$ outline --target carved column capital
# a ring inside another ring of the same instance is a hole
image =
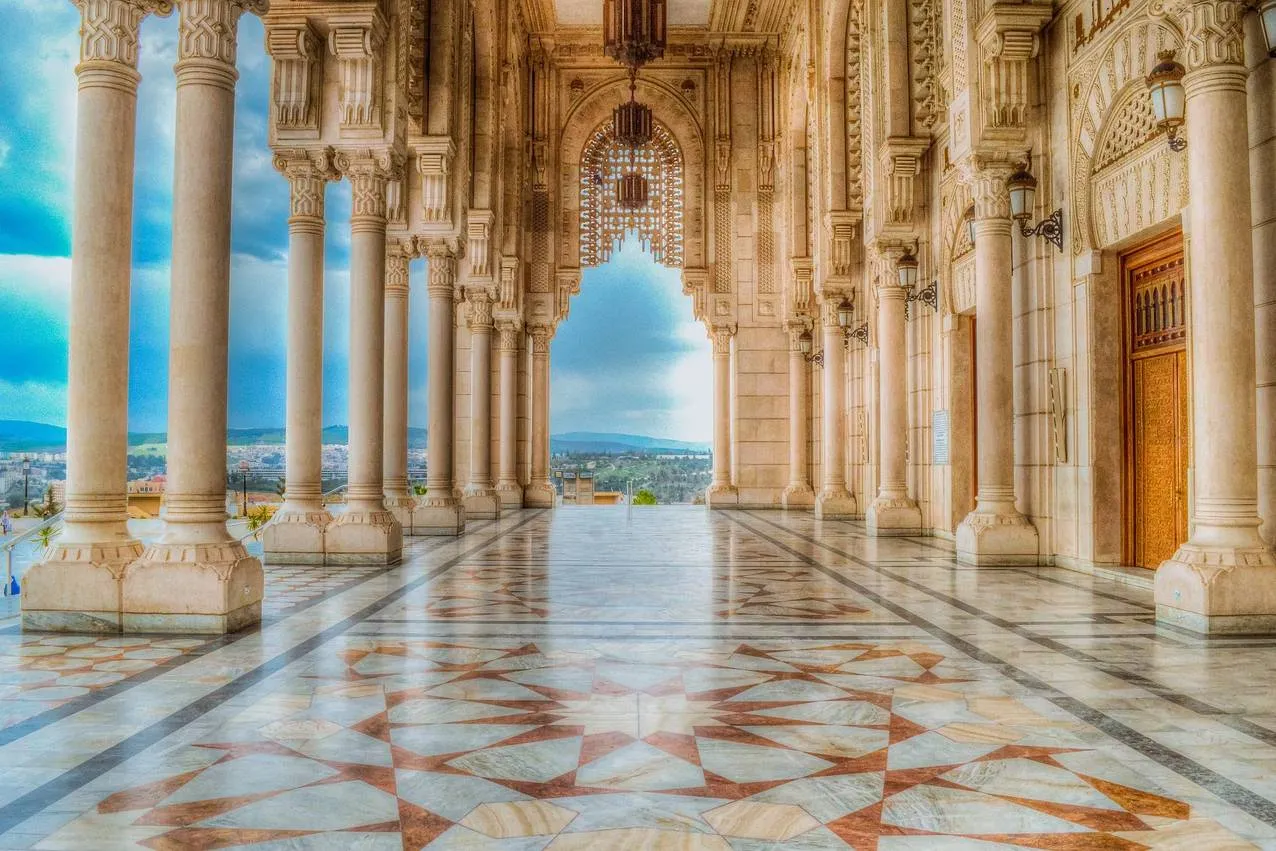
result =
[[[969,185],[974,205],[975,220],[1010,219],[1010,199],[1007,181],[1015,170],[1015,166],[1007,159],[987,159],[979,157],[973,157],[961,164],[963,181]]]
[[[441,298],[454,299],[457,259],[456,252],[446,239],[433,239],[426,242],[426,252],[428,272],[427,290],[431,299]]]
[[[410,283],[410,275],[409,266],[411,257],[409,253],[404,251],[402,246],[397,243],[391,243],[388,247],[386,259],[385,286],[385,299],[401,299],[405,300],[409,297]]]
[[[316,220],[321,227],[325,214],[325,184],[340,177],[333,164],[334,153],[331,148],[317,149],[276,149],[274,153],[274,167],[289,180],[291,196],[290,224]]]
[[[402,171],[402,158],[386,150],[339,151],[335,158],[336,168],[350,181],[352,190],[352,223],[363,222],[384,225],[388,215],[388,189],[390,181],[400,178]]]
[[[515,353],[519,350],[521,337],[519,324],[512,321],[504,320],[496,323],[496,329],[499,335],[497,343],[497,348],[499,352]]]
[[[90,72],[114,71],[121,78],[135,87],[139,78],[137,72],[140,23],[147,14],[169,15],[172,10],[172,0],[72,0],[81,13],[81,28],[80,64],[76,73],[82,76]]]
[[[1151,16],[1167,18],[1175,22],[1185,41],[1183,56],[1184,64],[1189,74],[1218,66],[1239,66],[1243,71],[1245,66],[1243,22],[1247,4],[1238,0],[1154,0],[1149,9]]]
[[[801,353],[801,338],[804,333],[809,333],[809,320],[802,318],[789,320],[786,324],[786,330],[788,334],[790,351],[792,353]]]
[[[735,334],[737,329],[735,325],[719,325],[709,327],[709,335],[712,342],[714,358],[730,356],[731,341]]]
[[[539,324],[528,326],[527,330],[532,342],[532,352],[535,357],[543,358],[548,356],[550,343],[555,331],[552,325]]]
[[[176,0],[179,16],[178,60],[176,67],[178,86],[191,82],[233,89],[238,74],[235,67],[237,58],[237,30],[239,18],[246,12],[265,14],[270,4],[265,0]]]
[[[819,303],[820,319],[821,328],[827,329],[835,329],[840,330],[842,326],[839,321],[839,309],[844,295],[839,292],[830,292],[826,290]]]
[[[469,306],[468,317],[468,327],[472,333],[491,333],[494,326],[492,309],[493,305],[491,297],[485,289],[470,289],[466,295],[466,300]]]

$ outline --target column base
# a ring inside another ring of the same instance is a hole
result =
[[[534,482],[525,487],[523,494],[523,505],[527,508],[553,508],[556,503],[556,491],[549,482]]]
[[[494,488],[467,488],[462,502],[466,517],[476,519],[499,519],[502,505],[500,497]]]
[[[508,483],[504,484],[498,484],[497,491],[503,509],[513,510],[522,507],[524,499],[524,495],[522,486],[516,483]]]
[[[386,508],[400,524],[402,535],[412,535],[412,518],[416,503],[415,498],[404,496],[385,496],[384,503]]]
[[[390,565],[400,562],[402,550],[402,527],[392,512],[384,509],[378,510],[351,509],[337,516],[326,531],[326,565]]]
[[[878,496],[868,508],[865,517],[866,526],[868,534],[879,537],[920,535],[922,531],[922,520],[920,510],[916,502],[908,497],[886,497]]]
[[[804,484],[790,484],[782,493],[782,507],[787,510],[811,508],[815,503],[815,493],[811,486]]]
[[[1208,635],[1276,633],[1276,557],[1264,547],[1225,547],[1196,545],[1189,542],[1181,546],[1172,558],[1161,565],[1155,574],[1154,589],[1157,622]]]
[[[264,581],[261,563],[250,555],[238,541],[211,543],[180,543],[158,544],[148,547],[142,557],[125,569],[122,585],[122,627],[124,632],[200,634],[221,634],[238,631],[260,623]]]
[[[143,546],[133,539],[116,543],[55,544],[47,551],[45,560],[30,567],[22,583],[22,630],[27,631],[117,633],[121,631],[121,599],[122,577],[127,565],[137,560],[143,553]]]
[[[713,484],[705,491],[705,503],[710,510],[736,508],[739,504],[739,492],[734,486],[723,484]]]
[[[465,507],[459,502],[449,500],[438,504],[431,504],[428,498],[417,505],[413,512],[412,521],[413,534],[424,536],[458,536],[464,532],[467,514]]]
[[[981,512],[977,509],[969,514],[958,527],[955,535],[958,564],[978,567],[1038,565],[1040,562],[1038,532],[1028,519],[1016,511],[1009,513]]]
[[[825,488],[816,498],[814,511],[817,519],[849,519],[855,516],[857,507],[856,498],[844,488]]]
[[[260,532],[267,564],[324,565],[325,539],[326,530],[333,517],[326,509],[296,510],[285,507],[271,519],[270,523]]]

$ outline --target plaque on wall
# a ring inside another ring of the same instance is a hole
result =
[[[946,409],[932,412],[932,456],[931,463],[937,465],[945,465],[950,463],[950,428],[949,413]]]

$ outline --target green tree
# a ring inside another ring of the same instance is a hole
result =
[[[656,495],[650,489],[642,488],[634,494],[633,501],[633,505],[657,505],[658,503]]]

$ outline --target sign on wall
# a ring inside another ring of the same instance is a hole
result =
[[[931,463],[937,465],[946,465],[950,463],[950,424],[949,413],[946,409],[932,412],[932,456]]]

